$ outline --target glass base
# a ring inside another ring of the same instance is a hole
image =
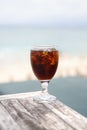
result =
[[[34,97],[33,96],[33,100],[39,103],[44,102],[51,102],[56,100],[56,97],[47,93],[40,93],[40,94]]]

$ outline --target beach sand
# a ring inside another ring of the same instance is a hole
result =
[[[32,80],[36,79],[36,78],[33,73],[32,70],[30,62],[28,55],[25,55],[23,58],[21,55],[17,56],[17,55],[14,57],[10,56],[5,59],[0,59],[0,83],[7,82],[23,81]],[[82,76],[87,77],[87,57],[85,56],[72,56],[65,54],[61,54],[60,56],[58,68],[56,73],[54,77],[56,78],[59,77],[76,76]]]

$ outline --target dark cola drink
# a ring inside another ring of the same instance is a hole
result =
[[[59,54],[57,50],[53,48],[49,48],[47,49],[32,49],[30,55],[31,61],[31,65],[34,73],[37,78],[42,81],[49,81],[54,75],[57,69],[59,58]]]

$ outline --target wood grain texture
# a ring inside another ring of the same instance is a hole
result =
[[[3,106],[0,102],[0,130],[18,130],[16,129],[21,130],[19,125],[16,123],[8,112]]]
[[[20,94],[12,95],[8,95],[6,99],[6,96],[0,98],[0,130],[87,130],[87,118],[86,118],[80,114],[70,108],[59,101],[58,100],[56,101],[51,102],[37,103],[34,101],[33,101],[32,97],[38,94],[40,92],[37,92],[33,93]]]

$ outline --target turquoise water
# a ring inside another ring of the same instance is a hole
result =
[[[49,93],[51,93],[51,94],[56,96],[57,98],[58,99],[75,110],[87,117],[87,78],[76,77],[72,78],[73,77],[69,77],[67,78],[60,78],[51,80],[50,84],[49,85]],[[1,84],[0,85],[0,94],[3,95],[8,94],[19,93],[26,92],[37,91],[41,90],[40,84],[38,80],[33,81],[29,80],[31,81],[21,82],[11,83]]]

